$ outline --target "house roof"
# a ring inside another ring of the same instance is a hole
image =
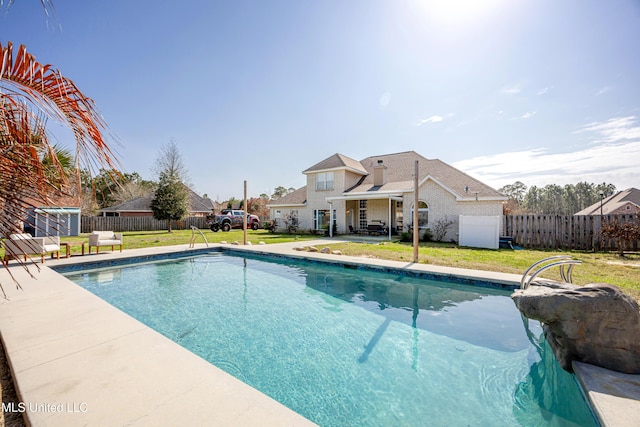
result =
[[[268,204],[269,207],[283,206],[302,205],[306,203],[307,195],[307,186],[304,186],[276,200]]]
[[[334,154],[302,172],[306,174],[339,169],[347,169],[363,175],[356,185],[345,190],[340,198],[357,197],[361,195],[372,197],[386,194],[390,196],[413,191],[414,183],[414,166],[417,159],[419,167],[419,181],[421,185],[427,180],[433,180],[450,192],[459,200],[507,200],[507,197],[491,187],[438,159],[428,159],[413,151],[406,151],[397,153],[371,156],[359,161],[354,160],[341,154]],[[299,205],[305,204],[307,196],[307,187],[305,186],[269,204],[269,207]],[[382,186],[374,186],[374,167],[384,165],[386,177],[385,182]]]
[[[461,199],[505,199],[507,198],[496,190],[461,171],[437,159],[428,159],[413,151],[397,153],[367,157],[360,162],[367,171],[367,176],[354,187],[345,191],[346,194],[361,193],[376,191],[381,192],[405,192],[413,190],[414,182],[413,178],[415,161],[418,160],[419,170],[419,181],[421,185],[427,178],[435,181]],[[386,168],[386,183],[379,187],[374,186],[373,173],[373,168],[378,165],[380,160]]]
[[[116,205],[101,209],[100,212],[152,212],[150,205],[154,197],[155,193],[150,193],[150,194],[132,199]],[[209,199],[205,199],[189,189],[189,212],[203,212],[210,213],[214,207],[213,202]]]
[[[50,200],[46,201],[33,198],[27,198],[26,203],[31,206],[42,208],[49,207],[53,208],[60,207],[79,207],[82,205],[81,201],[81,197],[78,195],[73,196],[69,195],[54,195]]]
[[[360,174],[365,175],[369,172],[365,169],[361,163],[353,159],[338,153],[336,153],[328,158],[301,172],[304,174],[321,172],[326,170],[347,169]]]
[[[603,199],[602,203],[599,201],[573,215],[600,215],[601,204],[602,206],[602,214],[606,215],[616,211],[629,203],[639,208],[640,208],[640,190],[632,187],[622,191],[620,191]]]
[[[128,200],[119,204],[100,209],[100,212],[130,212],[151,211],[150,204],[153,198],[154,194],[152,193],[147,195]]]

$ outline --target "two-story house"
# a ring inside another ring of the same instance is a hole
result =
[[[276,220],[280,228],[284,229],[293,221],[302,230],[326,230],[332,223],[336,234],[344,234],[359,230],[366,230],[372,224],[384,224],[389,230],[389,235],[403,231],[411,229],[415,201],[414,190],[414,178],[415,162],[418,161],[418,186],[419,192],[418,211],[420,228],[431,228],[439,221],[445,220],[451,223],[444,240],[457,240],[458,220],[459,215],[502,216],[502,203],[508,199],[499,192],[453,167],[439,160],[428,159],[413,151],[367,157],[358,161],[341,154],[335,154],[303,171],[307,178],[307,185],[269,204],[271,218]]]

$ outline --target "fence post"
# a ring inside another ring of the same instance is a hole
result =
[[[603,219],[602,215],[599,215],[594,218],[593,232],[592,249],[595,252],[599,252],[602,248],[602,231]]]

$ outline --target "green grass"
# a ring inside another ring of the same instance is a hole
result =
[[[137,249],[161,246],[180,245],[189,244],[193,234],[191,230],[174,230],[170,233],[165,230],[162,231],[123,232],[124,249]],[[262,241],[266,244],[287,242],[300,240],[301,241],[317,238],[319,236],[305,235],[272,234],[265,230],[247,230],[247,240],[253,244],[257,244]],[[236,241],[243,243],[243,230],[232,230],[228,232],[213,232],[209,230],[201,230],[209,243],[219,243],[223,241],[230,243]],[[88,243],[88,233],[84,233],[79,236],[61,237],[61,242],[77,242],[84,241]],[[195,237],[195,243],[204,243],[204,239],[196,232]],[[72,254],[78,254],[81,250],[80,246],[72,246]]]
[[[635,298],[640,300],[640,253],[626,254],[624,258],[614,253],[604,253],[528,250],[490,250],[467,248],[461,248],[453,244],[437,243],[421,243],[419,250],[419,263],[510,273],[521,274],[534,262],[550,256],[569,253],[584,264],[574,267],[573,282],[580,285],[591,283],[608,283],[616,285]],[[340,251],[346,255],[359,256],[409,262],[413,262],[413,249],[410,243],[391,242],[379,243],[338,243],[330,245],[331,249]],[[124,249],[129,249],[188,244],[192,236],[191,230],[175,230],[170,233],[166,231],[140,232],[124,232]],[[272,234],[264,230],[248,230],[247,239],[254,245],[262,241],[267,244],[298,241],[302,242],[320,237],[312,235]],[[202,230],[209,243],[243,241],[243,230],[215,233],[209,230]],[[60,238],[62,242],[88,241],[88,233],[80,236]],[[543,273],[543,277],[559,279],[558,269],[552,269]],[[80,246],[72,246],[72,254],[80,253]],[[204,242],[201,236],[197,235],[196,244]]]
[[[624,258],[615,253],[603,253],[530,250],[516,250],[504,249],[494,250],[467,248],[462,248],[453,244],[435,243],[420,243],[418,263],[519,274],[520,276],[532,264],[542,259],[559,254],[569,254],[583,263],[573,268],[573,282],[580,285],[591,283],[607,283],[616,285],[635,298],[640,300],[640,253],[626,254]],[[413,248],[410,243],[390,242],[377,243],[379,244],[347,243],[331,245],[331,249],[341,251],[347,255],[362,256],[401,261],[413,262]],[[559,280],[559,269],[551,269],[543,272],[542,277]]]

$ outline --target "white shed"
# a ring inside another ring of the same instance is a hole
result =
[[[30,212],[27,229],[34,237],[55,236],[78,236],[80,233],[81,219],[81,210],[78,208],[43,208],[35,208]]]

